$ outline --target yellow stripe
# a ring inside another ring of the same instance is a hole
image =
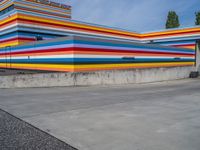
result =
[[[54,23],[59,25],[63,25],[81,28],[84,29],[92,29],[98,31],[103,31],[113,33],[124,34],[132,36],[139,36],[139,34],[129,32],[125,32],[118,30],[102,28],[88,25],[86,25],[78,23],[73,23],[69,21],[59,21],[57,20],[44,18],[31,16],[30,15],[26,15],[18,13],[19,14],[16,14],[8,18],[1,21],[0,24],[1,25],[6,23],[12,20],[17,19],[25,19],[31,21],[40,21],[46,23]]]
[[[173,65],[180,65],[178,64],[182,65],[180,64],[190,65],[194,65],[194,62],[178,62],[174,63],[138,63],[122,64],[99,64],[83,65],[75,65],[75,69],[79,69],[90,68],[98,68],[96,69],[101,68],[109,68],[114,67],[112,68],[119,67],[130,67],[128,66],[135,67],[145,67],[154,66],[158,66]]]
[[[148,63],[132,64],[113,64],[87,65],[55,65],[49,64],[51,65],[45,64],[10,64],[0,63],[0,68],[9,68],[22,69],[41,70],[53,71],[70,72],[88,71],[103,70],[117,70],[125,69],[144,68],[153,68],[164,67],[168,67],[187,66],[193,66],[194,64],[194,62],[187,62],[185,63],[152,63],[146,64]]]
[[[133,33],[129,32],[123,31],[111,29],[99,27],[97,27],[90,25],[86,25],[78,23],[74,23],[69,21],[61,21],[50,19],[48,19],[44,18],[46,19],[39,17],[34,17],[29,15],[19,14],[19,16],[18,17],[22,19],[30,20],[35,21],[39,21],[47,23],[52,23],[50,22],[55,23],[61,25],[68,25],[74,27],[89,29],[91,29],[99,31],[113,32],[114,33],[125,34],[134,36],[138,36],[139,34],[132,32]]]
[[[1,25],[5,23],[18,18],[25,19],[31,21],[40,21],[46,23],[54,23],[59,25],[63,25],[81,28],[84,29],[92,29],[98,31],[103,31],[112,33],[121,34],[132,36],[136,36],[136,38],[139,37],[137,38],[141,37],[145,39],[146,37],[144,36],[148,36],[152,35],[156,36],[157,35],[161,35],[165,33],[177,33],[181,34],[183,32],[187,32],[194,31],[199,32],[200,30],[199,28],[181,29],[180,30],[168,31],[156,32],[152,33],[142,34],[131,32],[122,31],[113,29],[98,27],[97,27],[90,25],[86,25],[79,23],[75,23],[68,21],[59,21],[57,20],[38,17],[31,16],[29,15],[20,14],[16,14],[6,19],[5,19],[0,22],[0,26]]]
[[[195,50],[195,46],[182,46],[180,47],[177,48],[185,48]]]
[[[11,42],[7,42],[3,43],[0,44],[0,48],[8,46],[14,46],[19,45],[19,42],[18,41],[14,41],[14,43],[12,40]]]
[[[64,65],[60,64],[62,65],[52,64],[25,64],[17,63],[13,63],[10,65],[14,68],[17,67],[15,68],[26,67],[36,68],[36,69],[41,67],[42,69],[42,67],[49,68],[59,68],[57,69],[62,68],[68,68],[73,69],[74,67],[74,65]],[[0,66],[5,66],[5,63],[0,63]]]
[[[136,38],[142,38],[144,39],[149,37],[147,36],[158,36],[166,33],[167,34],[173,33],[184,34],[181,32],[187,32],[196,31],[198,33],[200,30],[200,28],[195,28],[183,29],[168,31],[155,32],[151,33],[142,34],[131,32],[129,32],[118,30],[108,28],[96,27],[91,25],[87,25],[79,23],[76,23],[68,21],[61,21],[53,19],[45,19],[40,17],[36,17],[29,15],[19,14],[15,14],[15,15],[8,17],[8,18],[1,21],[0,20],[0,25],[4,24],[10,21],[18,18],[25,19],[31,21],[39,21],[50,24],[50,23],[54,23],[60,25],[64,25],[73,27],[77,27],[83,29],[90,29],[98,31],[104,31],[109,33],[118,34],[124,34],[124,36],[136,36]],[[188,48],[192,49],[196,49],[193,47],[188,47]],[[167,35],[163,35],[163,39],[165,37],[167,37]],[[3,47],[5,46],[0,46]]]
[[[14,20],[18,18],[18,15],[16,14],[13,15],[6,18],[7,19],[0,20],[0,25],[4,24],[10,21]]]
[[[119,67],[142,67],[157,66],[174,65],[194,65],[194,62],[174,62],[176,63],[172,62],[173,63],[168,62],[170,63],[138,63],[122,64],[98,64],[82,65],[74,65],[58,64],[29,64],[13,63],[11,64],[13,68],[14,67],[33,67],[38,68],[42,67],[51,68],[68,68],[73,69],[75,67],[76,69],[93,68],[109,68],[114,67],[112,68]],[[0,67],[2,65],[5,65],[5,63],[0,63]]]
[[[7,5],[4,7],[0,8],[0,11],[14,4],[13,1],[11,4]],[[8,1],[3,2],[5,3],[1,3],[0,7],[7,3]]]
[[[141,35],[144,39],[146,35],[147,36],[158,36],[164,34],[172,34],[176,33],[181,34],[183,32],[193,32],[194,31],[199,32],[200,30],[200,28],[189,28],[185,29],[179,29],[167,31],[154,32],[142,34]]]

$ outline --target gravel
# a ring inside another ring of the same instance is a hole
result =
[[[0,109],[0,150],[76,150],[78,149],[74,148],[60,140],[41,130],[31,125],[12,115]]]

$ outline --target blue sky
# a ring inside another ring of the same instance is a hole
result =
[[[72,16],[73,20],[77,20],[92,23],[115,27],[126,29],[133,31],[142,32],[158,30],[164,29],[166,20],[167,13],[171,10],[175,10],[179,16],[180,22],[182,27],[194,26],[195,14],[196,11],[200,11],[200,0],[55,0],[53,1],[63,2],[72,5],[73,9],[72,11],[73,15]]]

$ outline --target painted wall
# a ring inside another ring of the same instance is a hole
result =
[[[166,45],[185,48],[194,49],[195,47],[195,41],[200,38],[200,28],[199,26],[188,28],[183,28],[167,30],[150,32],[146,33],[139,33],[111,27],[109,27],[93,24],[67,19],[67,15],[71,13],[71,10],[64,10],[50,7],[46,5],[42,5],[37,3],[31,2],[33,0],[25,0],[23,1],[19,0],[15,0],[11,1],[7,0],[3,3],[0,3],[0,11],[12,5],[15,5],[14,9],[10,11],[5,14],[0,16],[0,38],[1,42],[0,47],[19,45],[33,41],[35,41],[35,36],[40,35],[45,39],[53,38],[63,36],[76,35],[80,35],[113,39],[118,39],[138,42],[145,43],[149,43],[149,41],[153,41],[155,45],[156,44]],[[15,35],[11,35],[12,32],[25,33],[27,35],[21,34]],[[61,16],[65,14],[66,16]]]
[[[3,68],[31,69],[36,70],[61,71],[73,72],[88,71],[125,69],[144,68],[174,67],[183,66],[193,66],[195,63],[195,51],[190,49],[184,49],[161,46],[148,44],[144,44],[132,42],[128,42],[117,40],[111,40],[99,38],[92,38],[76,36],[69,37],[59,38],[52,40],[37,42],[31,44],[14,47],[9,47],[0,49],[0,67]]]
[[[71,10],[64,10],[57,8],[53,8],[49,6],[36,3],[31,0],[11,0],[6,0],[0,3],[0,12],[1,12],[13,5],[14,5],[14,8],[4,14],[1,13],[0,18],[0,48],[0,68],[13,68],[38,70],[61,71],[67,71],[71,72],[84,71],[109,70],[120,69],[147,68],[169,67],[186,66],[193,66],[195,61],[195,41],[200,38],[200,28],[199,26],[188,28],[167,30],[145,33],[140,33],[109,27],[72,20],[68,17],[71,13]],[[45,41],[39,42],[32,44],[31,42],[36,41],[36,36],[41,36]],[[153,42],[153,45],[141,43],[150,43]],[[171,46],[169,47],[163,47],[158,45]],[[11,47],[9,46],[21,45],[16,47]],[[61,39],[58,37],[66,37]]]

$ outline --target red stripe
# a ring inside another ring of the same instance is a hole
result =
[[[186,44],[182,45],[171,45],[174,46],[178,46],[176,47],[183,46],[195,46],[195,44]]]
[[[15,52],[11,52],[12,55],[19,54],[28,54],[26,55],[33,53],[37,53],[54,52],[62,52],[75,51],[73,52],[80,51],[87,51],[91,52],[92,55],[92,52],[106,52],[104,53],[108,52],[127,53],[138,53],[155,54],[169,54],[189,56],[194,56],[194,54],[177,53],[176,51],[176,53],[170,52],[151,52],[143,50],[136,50],[136,49],[131,51],[127,50],[114,49],[116,50],[108,49],[92,48],[87,48],[75,47],[72,47],[68,48],[64,48],[56,49],[58,48],[49,49],[37,50],[25,51]],[[0,55],[4,55],[5,54],[0,54]]]
[[[186,34],[199,33],[200,33],[200,30],[196,31],[183,31],[179,30],[179,33],[161,33],[157,35],[143,35],[141,34],[142,37],[140,38],[142,39],[155,37],[166,36],[175,35]],[[147,34],[148,34],[148,33],[147,32]]]
[[[15,52],[11,52],[11,55],[20,54],[25,54],[38,53],[53,52],[59,52],[64,51],[62,52],[67,51],[73,51],[73,47],[69,48],[65,48],[55,49],[57,48],[51,49],[37,50],[25,51]],[[1,53],[0,55],[2,55]]]
[[[35,41],[35,39],[33,38],[26,38],[18,37],[20,38],[16,37],[18,38],[12,38],[5,40],[0,41],[1,43],[6,42],[8,42],[16,40],[22,40]]]
[[[77,29],[77,30],[79,29],[80,30],[93,32],[109,34],[116,35],[120,35],[134,38],[138,38],[138,36],[128,35],[125,33],[114,33],[111,31],[112,32],[100,31],[93,29],[87,29],[78,27],[74,27],[66,24],[67,25],[61,25],[54,23],[47,23],[40,21],[31,21],[24,19],[17,19],[17,21],[23,21],[27,22],[31,24],[37,23],[45,25],[49,26],[47,25],[52,25],[60,27],[71,28],[75,30]],[[7,24],[11,22],[15,20],[13,20],[6,23]],[[6,24],[1,25],[0,27],[4,25]],[[107,29],[109,29],[108,27]]]
[[[1,25],[0,26],[1,27],[11,23],[17,21],[19,19],[13,19],[15,20],[11,20]]]
[[[152,37],[167,36],[173,35],[186,34],[199,33],[200,31],[200,30],[198,31],[180,31],[180,33],[162,33],[159,35],[145,35],[141,34],[142,37],[141,38],[139,34],[139,36],[128,35],[125,33],[113,33],[112,31],[110,32],[104,31],[100,31],[93,29],[87,29],[78,27],[74,27],[66,24],[67,25],[59,25],[55,23],[50,23],[50,24],[58,26],[63,27],[68,27],[72,28],[77,29],[88,31],[94,31],[100,33],[106,33],[116,35],[121,35],[129,37],[139,38],[143,39]],[[15,19],[13,20],[12,20],[4,24],[0,25],[0,27],[5,25],[9,23],[14,21],[19,20],[30,22],[30,21],[25,20],[27,19]],[[44,24],[49,25],[48,23],[45,23],[41,21],[31,21],[31,25],[33,22],[40,23]],[[107,29],[109,29],[108,27]]]
[[[182,31],[181,33],[162,33],[159,35],[154,35],[150,36],[152,35],[143,36],[142,34],[140,35],[144,37],[129,35],[128,36],[125,32],[124,34],[122,33],[114,33],[111,31],[112,32],[100,31],[93,29],[87,29],[78,27],[74,27],[66,24],[67,25],[59,25],[55,23],[49,23],[56,26],[65,27],[69,27],[75,29],[83,30],[88,31],[93,31],[99,33],[105,33],[115,35],[121,35],[129,37],[139,38],[143,39],[151,37],[164,36],[176,35],[181,34],[190,34],[200,32],[200,31],[184,31],[186,32]],[[1,25],[0,27],[4,25],[14,21],[17,20],[17,21],[19,20],[29,22],[31,23],[32,25],[34,22],[36,23],[40,23],[48,25],[50,24],[46,23],[45,23],[41,21],[31,21],[31,22],[29,20],[23,19],[17,19],[13,20]],[[107,29],[109,29],[108,27]]]
[[[131,50],[124,50],[114,49],[116,50],[108,49],[88,48],[75,47],[74,50],[75,51],[88,51],[103,52],[110,52],[125,53],[139,53],[154,54],[172,54],[183,55],[188,56],[192,56],[195,54],[176,53],[178,52],[175,53],[171,52],[159,52],[155,51],[157,52],[152,52],[143,50],[139,50],[135,49],[130,51]]]

